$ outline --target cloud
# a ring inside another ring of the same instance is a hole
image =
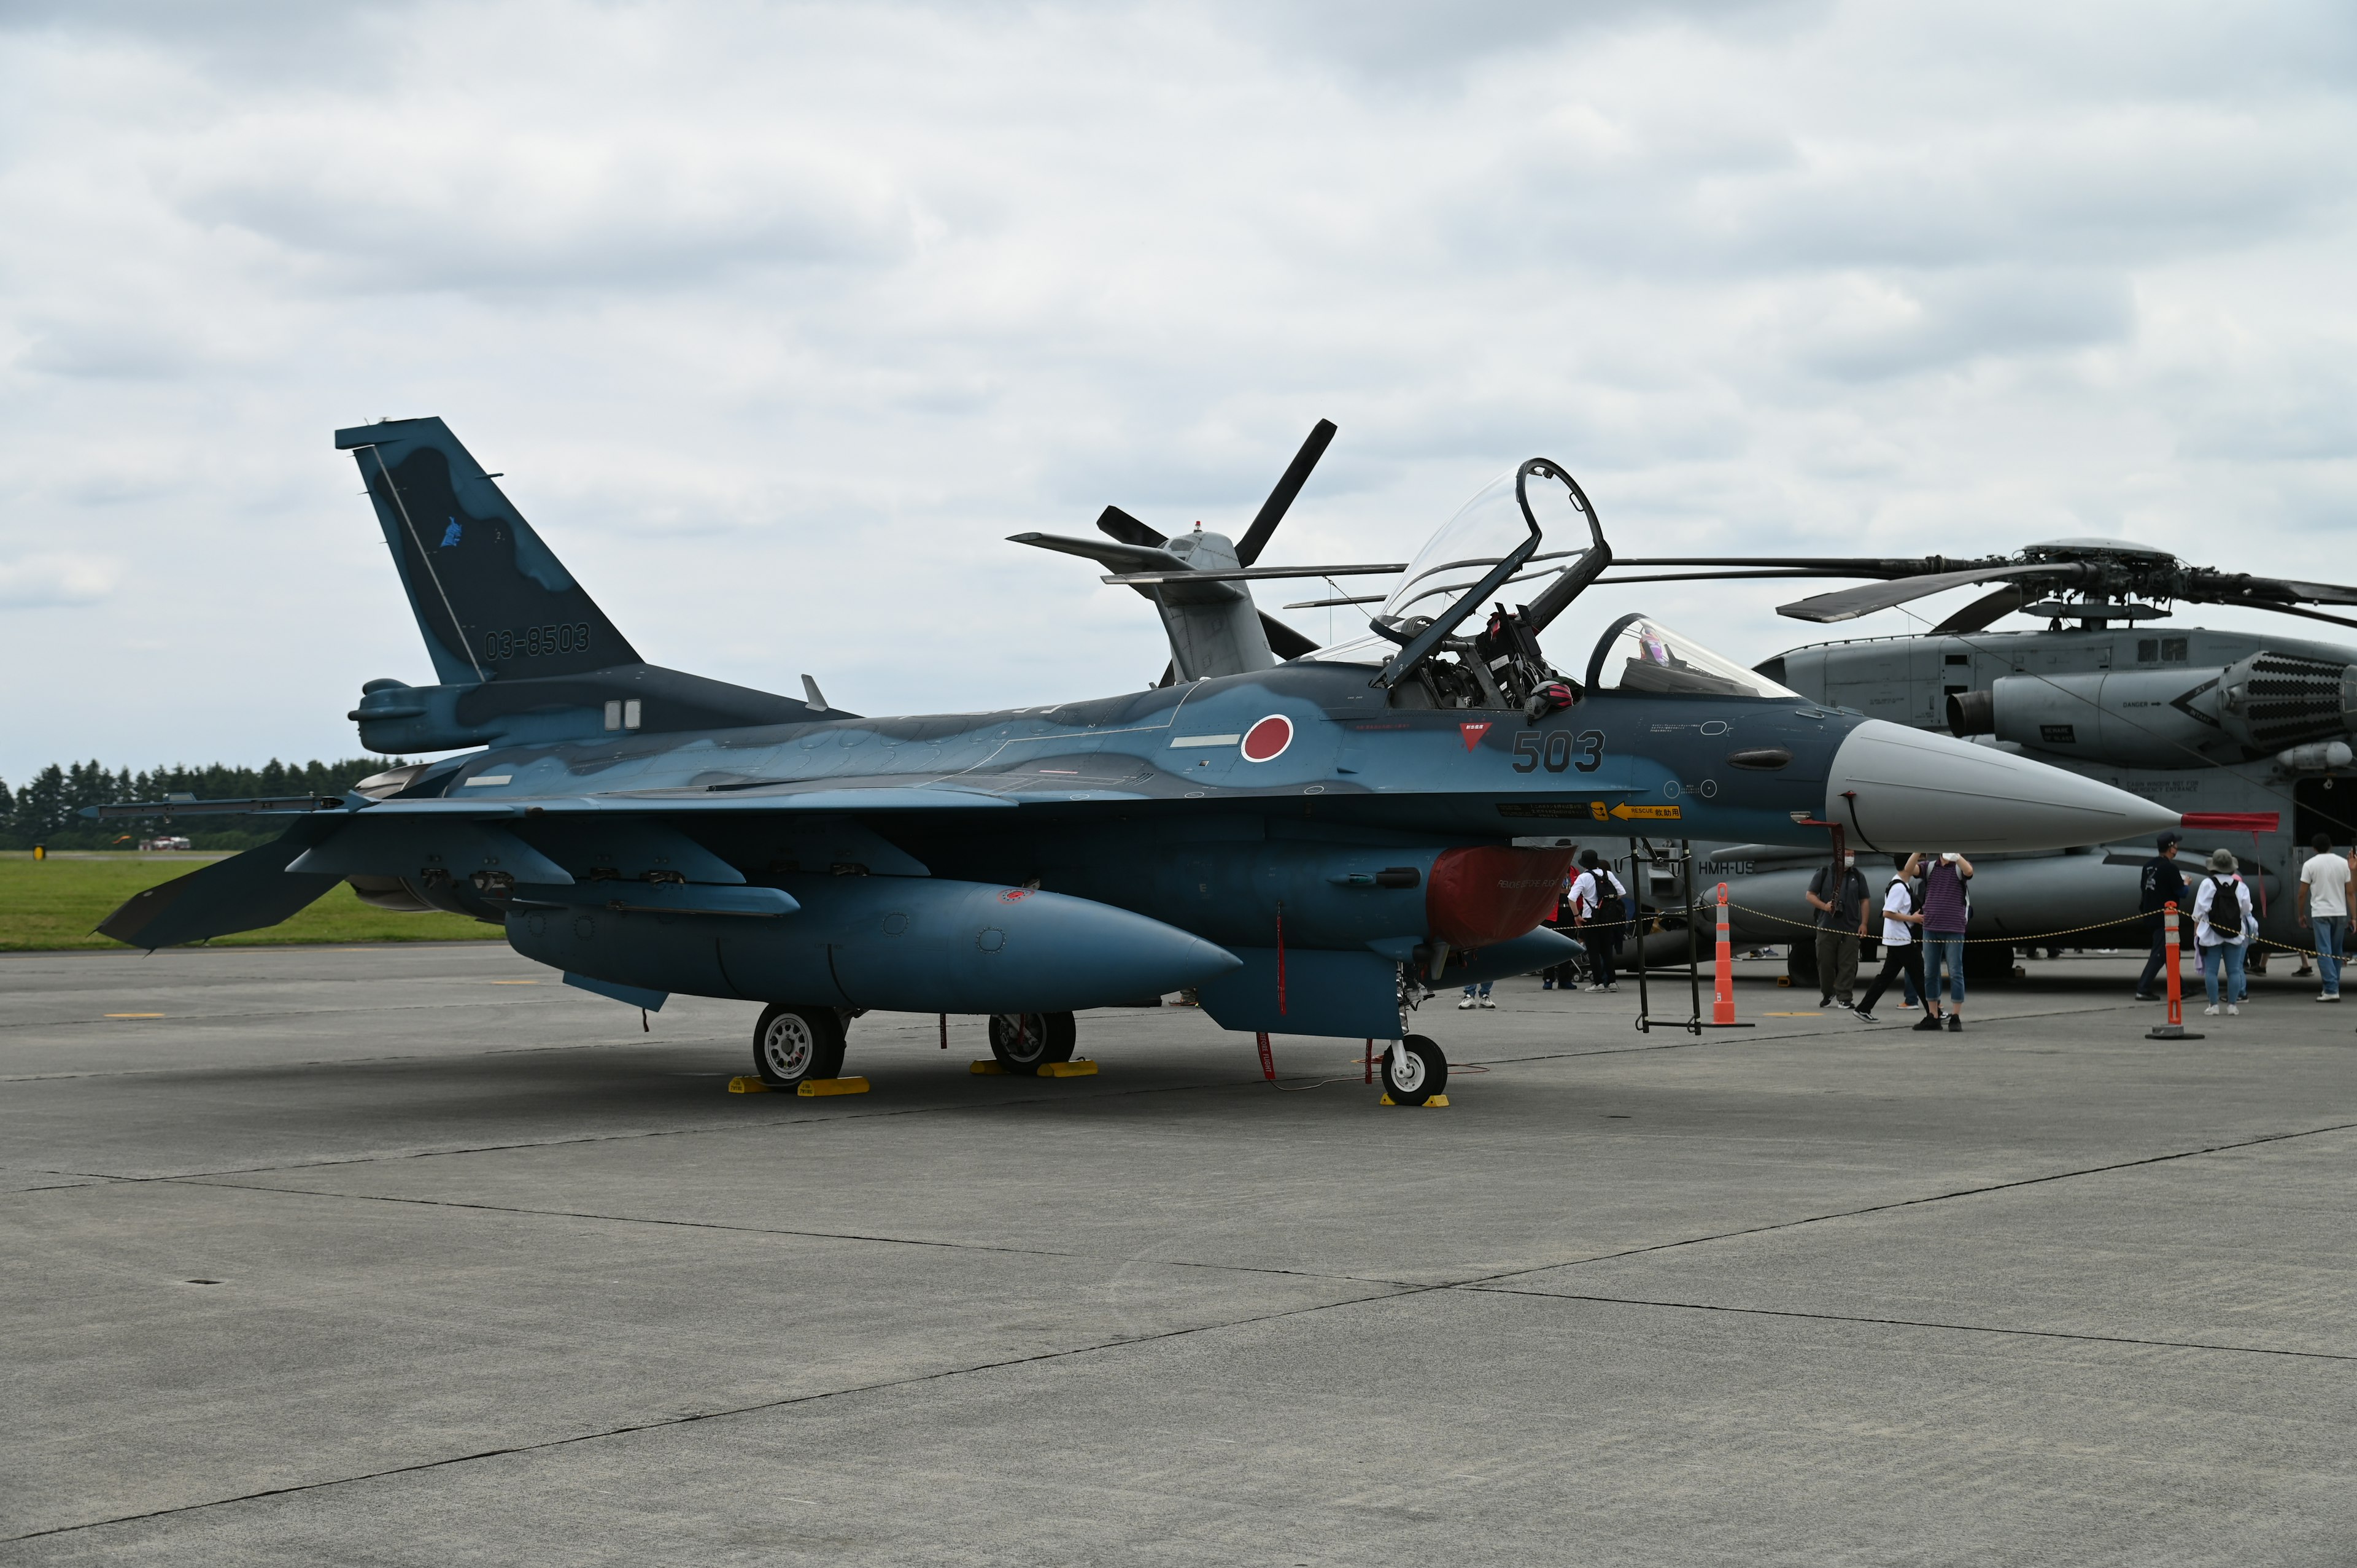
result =
[[[2199,558],[2300,559],[2357,503],[2348,365],[2357,361],[2355,23],[2321,3],[2237,16],[2190,5],[1880,7],[1851,3],[1093,5],[511,0],[307,6],[14,5],[0,24],[0,553],[48,609],[0,622],[0,656],[56,673],[0,753],[0,772],[70,754],[337,752],[361,679],[422,673],[422,651],[335,427],[381,414],[442,413],[494,470],[553,547],[651,657],[786,691],[804,668],[865,712],[1033,702],[1150,680],[1166,657],[1151,612],[1081,565],[1003,543],[1020,529],[1083,532],[1109,501],[1166,527],[1242,525],[1317,417],[1342,426],[1271,559],[1401,559],[1490,476],[1537,452],[1577,471],[1625,550],[1973,553],[2071,532],[2119,532]],[[1757,585],[1655,586],[1642,599],[1755,659],[1807,638]],[[124,650],[138,638],[177,650],[171,682]],[[178,680],[230,695],[195,711]]]
[[[18,610],[94,605],[113,593],[120,567],[113,561],[70,554],[46,553],[0,561],[0,609]]]

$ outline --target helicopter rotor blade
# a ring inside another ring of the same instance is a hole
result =
[[[1242,537],[1234,544],[1239,564],[1247,567],[1254,565],[1276,528],[1297,496],[1339,429],[1331,421],[1321,418],[1318,421]]]
[[[1962,607],[1932,629],[1931,635],[1951,634],[1983,630],[2005,615],[2019,610],[2029,600],[2026,589],[2019,584],[2009,584]]]
[[[2249,605],[2255,607],[2277,607],[2284,598],[2298,602],[2357,606],[2357,589],[2338,585],[2267,577],[2222,577],[2204,582],[2198,575],[2184,596],[2219,603]]]
[[[1779,614],[1820,624],[1844,621],[1953,588],[2010,578],[2041,578],[2063,585],[2074,585],[2093,575],[2093,568],[2075,563],[2038,563],[1988,566],[1915,576],[1821,595],[1777,607]]]
[[[1159,547],[1167,542],[1167,536],[1116,507],[1108,505],[1100,515],[1096,525],[1100,531],[1121,542],[1140,547]]]

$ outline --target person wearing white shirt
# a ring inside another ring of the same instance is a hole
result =
[[[2299,879],[2307,892],[2298,916],[2301,927],[2313,930],[2320,981],[2319,1002],[2339,1002],[2341,965],[2348,922],[2348,894],[2352,875],[2352,858],[2333,853],[2329,833],[2318,832],[2311,843],[2315,854],[2303,865]]]
[[[1584,872],[1572,887],[1571,905],[1590,963],[1590,992],[1617,991],[1614,970],[1628,915],[1625,886],[1594,850],[1583,852],[1579,859]]]
[[[2221,847],[2211,854],[2194,904],[2196,939],[2201,960],[2208,999],[2204,1015],[2218,1016],[2221,1002],[2220,968],[2226,970],[2224,1009],[2227,1015],[2236,1015],[2246,991],[2244,955],[2255,923],[2249,889],[2238,875],[2239,862],[2232,853]]]
[[[1897,975],[1905,973],[1918,997],[1922,998],[1925,1017],[1914,1026],[1917,1031],[1939,1031],[1943,1026],[1925,990],[1920,946],[1914,940],[1913,929],[1921,926],[1922,916],[1915,911],[1911,884],[1920,867],[1920,854],[1893,855],[1894,875],[1884,895],[1882,940],[1885,951],[1883,968],[1852,1012],[1865,1022],[1875,1022],[1872,1009]]]

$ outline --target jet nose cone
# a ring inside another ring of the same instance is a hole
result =
[[[1919,849],[1978,852],[2050,849],[2114,842],[2179,824],[2179,813],[2109,786],[2009,753],[1878,720],[1867,720],[1846,736],[1829,766],[1825,818],[1848,829],[1853,841],[1888,853]]]

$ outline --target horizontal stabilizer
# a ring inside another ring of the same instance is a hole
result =
[[[78,813],[87,819],[102,820],[181,816],[274,814],[338,810],[346,803],[339,798],[306,796],[128,802],[85,807]]]
[[[334,875],[290,873],[285,868],[308,847],[300,830],[273,843],[211,865],[133,896],[96,928],[101,934],[149,950],[274,925],[295,915],[331,889],[341,878]]]

